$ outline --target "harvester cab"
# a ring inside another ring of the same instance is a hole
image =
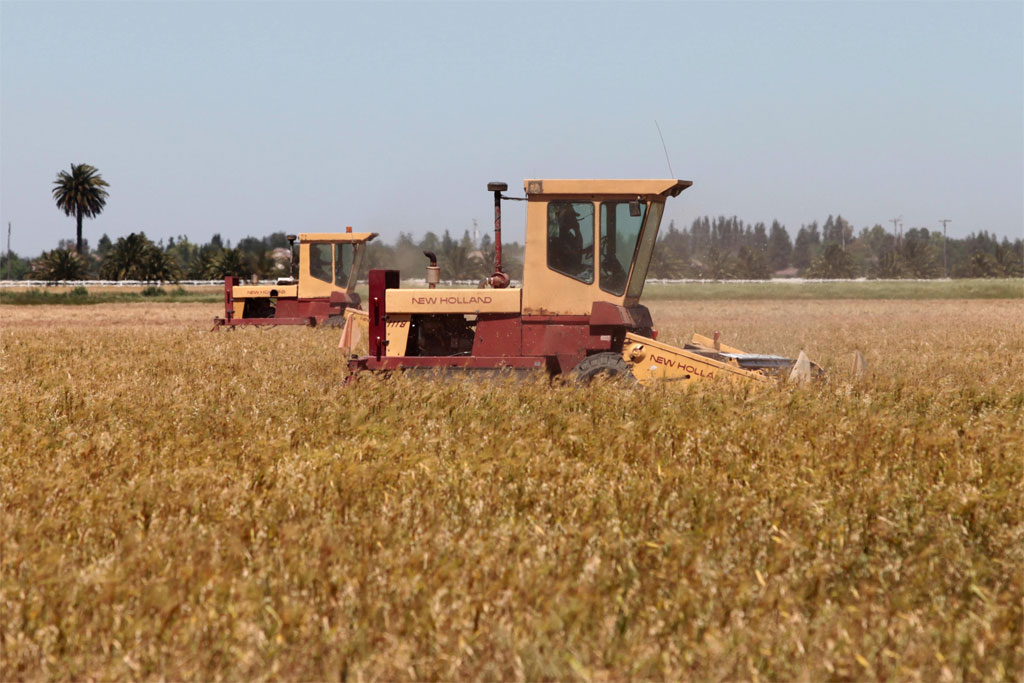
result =
[[[366,323],[369,354],[349,359],[349,371],[411,369],[547,371],[550,375],[567,374],[584,381],[601,374],[618,375],[644,384],[662,380],[678,382],[719,377],[767,381],[794,366],[796,361],[775,356],[748,354],[696,335],[684,349],[656,341],[649,309],[639,303],[666,202],[691,186],[690,180],[525,180],[525,198],[504,197],[505,183],[488,184],[495,198],[495,272],[476,289],[400,288],[397,270],[370,270]],[[501,201],[526,200],[526,238],[522,287],[511,288],[501,260]],[[339,345],[348,351],[352,325]]]
[[[225,318],[215,318],[215,326],[274,325],[331,325],[344,323],[344,311],[350,308],[359,309],[361,297],[354,291],[367,243],[377,237],[377,233],[355,233],[349,228],[344,233],[298,233],[298,263],[295,259],[295,236],[289,234],[289,277],[280,279],[274,284],[241,285],[238,276],[225,277]]]

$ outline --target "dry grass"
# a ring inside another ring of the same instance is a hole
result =
[[[655,302],[651,307],[665,341],[721,329],[724,340],[757,351],[795,353],[801,346],[831,370],[830,382],[810,388],[752,389],[706,386],[683,392],[518,384],[367,379],[343,389],[334,331],[293,328],[207,333],[216,305],[167,304],[21,309],[1,307],[0,460],[1,678],[335,679],[540,678],[1022,679],[1024,664],[1024,307],[1020,301],[813,302]],[[855,384],[846,370],[854,348],[864,349],[873,372]]]

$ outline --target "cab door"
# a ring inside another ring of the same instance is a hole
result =
[[[303,299],[316,298],[329,298],[331,292],[335,290],[335,267],[334,263],[335,247],[334,243],[313,242],[300,244],[300,264],[298,296]]]

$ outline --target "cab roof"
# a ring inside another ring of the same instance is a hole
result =
[[[692,181],[673,179],[526,179],[524,183],[524,189],[530,198],[552,195],[611,195],[634,196],[676,196],[692,185]]]
[[[367,232],[317,233],[309,232],[311,233],[299,233],[298,238],[300,242],[339,243],[353,242],[357,243],[370,241],[377,237],[379,233]]]

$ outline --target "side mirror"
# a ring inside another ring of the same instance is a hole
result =
[[[637,199],[629,202],[629,211],[631,217],[639,217],[642,215],[641,208],[641,202]]]

